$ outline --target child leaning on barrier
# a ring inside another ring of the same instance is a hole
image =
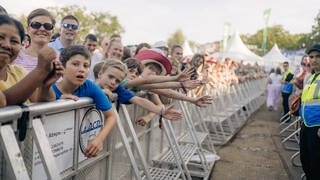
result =
[[[133,58],[129,58],[124,61],[128,68],[128,72],[127,79],[131,82],[135,81],[138,79],[142,80],[142,84],[148,80],[141,78],[141,75],[143,68],[142,64],[140,62]],[[136,121],[139,125],[143,126],[149,123],[156,115],[156,114],[152,112],[148,112],[148,113],[144,115],[137,118]],[[160,99],[158,95],[153,93],[148,93],[149,96],[148,97],[153,103],[159,106],[163,106],[163,104]],[[137,92],[144,88],[142,87],[135,86],[130,88],[131,90]],[[151,80],[154,79],[153,77],[152,75]],[[127,85],[129,84],[128,82]],[[138,84],[140,83],[135,83]]]
[[[97,63],[94,68],[94,72],[96,80],[97,85],[107,94],[110,99],[113,99],[113,95],[112,92],[117,93],[119,102],[124,104],[133,103],[138,105],[143,108],[163,116],[164,117],[171,120],[178,120],[182,118],[181,113],[173,109],[173,105],[169,106],[166,108],[163,106],[158,106],[146,99],[136,96],[131,92],[125,89],[120,83],[127,75],[127,69],[126,65],[117,60],[109,59],[105,62]]]
[[[112,105],[104,93],[96,84],[89,80],[87,80],[88,75],[91,61],[89,51],[83,46],[75,45],[63,49],[60,55],[60,60],[64,68],[63,76],[62,80],[52,85],[56,95],[56,99],[71,99],[76,100],[80,97],[88,97],[92,98],[98,110],[102,111],[105,119],[105,123],[102,129],[95,139],[88,144],[84,154],[88,157],[94,157],[102,150],[103,142],[111,131],[114,126],[116,122],[116,118],[115,114],[112,109]]]

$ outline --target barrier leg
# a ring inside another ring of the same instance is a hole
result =
[[[2,149],[5,154],[6,159],[8,162],[8,164],[13,172],[14,178],[18,180],[28,180],[30,179],[26,168],[17,142],[12,128],[11,125],[0,126],[0,140]]]

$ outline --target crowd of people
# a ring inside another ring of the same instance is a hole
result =
[[[263,69],[256,64],[254,65],[239,63],[227,58],[223,61],[218,61],[205,54],[198,53],[190,57],[183,57],[183,49],[181,45],[175,45],[170,49],[165,41],[156,42],[153,46],[146,43],[141,43],[137,45],[126,46],[122,44],[121,36],[117,34],[102,39],[100,44],[95,34],[88,34],[83,42],[76,42],[76,38],[82,26],[74,15],[67,15],[60,21],[61,28],[59,33],[53,35],[56,22],[54,17],[48,10],[40,8],[33,10],[27,17],[27,27],[23,27],[21,23],[8,15],[6,11],[0,5],[0,107],[11,105],[27,104],[33,102],[43,102],[54,101],[58,99],[71,99],[76,101],[81,97],[91,97],[97,109],[101,111],[105,119],[104,127],[94,140],[89,143],[85,151],[85,157],[95,157],[102,150],[102,144],[114,126],[116,121],[115,113],[111,109],[111,103],[115,101],[125,104],[135,104],[149,111],[146,115],[137,118],[137,124],[144,126],[150,122],[155,116],[159,115],[169,120],[182,120],[182,114],[169,103],[171,98],[190,102],[200,107],[204,107],[212,103],[213,97],[204,93],[203,88],[216,89],[249,80],[265,77]],[[198,96],[186,96],[188,90],[194,90]],[[141,92],[148,93],[148,98],[143,98],[135,95]]]

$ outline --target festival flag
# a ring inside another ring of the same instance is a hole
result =
[[[267,38],[267,28],[270,15],[271,11],[270,7],[269,9],[264,10],[263,14],[264,22],[263,38],[262,44],[263,54],[267,53],[266,52]]]
[[[229,36],[230,25],[232,25],[228,22],[225,22],[224,24],[224,28],[223,41],[223,45],[222,50],[223,54],[225,52],[227,47],[227,43]]]

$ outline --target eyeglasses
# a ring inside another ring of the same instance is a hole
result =
[[[36,22],[32,22],[30,23],[30,27],[32,27],[34,29],[40,29],[41,27],[42,26],[43,26],[45,30],[49,31],[53,29],[54,28],[53,24],[47,23],[43,23],[43,24],[39,22],[38,22],[34,21]]]
[[[72,24],[64,23],[62,24],[63,28],[68,29],[77,30],[78,29],[78,25]]]

